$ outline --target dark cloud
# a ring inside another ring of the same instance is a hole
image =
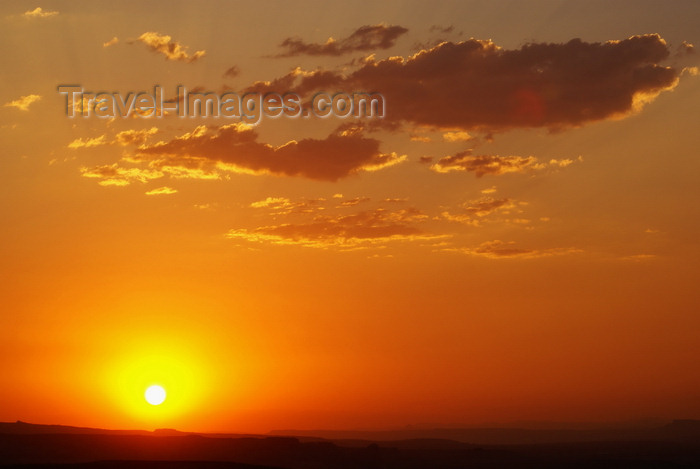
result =
[[[397,38],[408,31],[405,27],[380,24],[378,25],[366,25],[359,28],[349,36],[337,41],[330,37],[324,44],[314,43],[308,43],[298,38],[287,38],[279,45],[283,48],[287,48],[286,52],[281,53],[276,57],[288,57],[301,55],[322,56],[338,56],[353,52],[386,49],[393,46]]]
[[[225,71],[223,75],[224,78],[233,78],[237,77],[240,73],[240,71],[238,67],[234,65]]]
[[[379,61],[369,61],[348,75],[327,71],[302,73],[297,70],[270,83],[257,83],[253,88],[260,90],[282,88],[308,95],[317,90],[351,90],[383,93],[387,104],[386,120],[449,129],[496,131],[519,127],[543,127],[553,129],[579,126],[589,122],[622,116],[638,110],[662,91],[673,88],[677,83],[680,71],[660,64],[669,57],[669,47],[659,35],[649,34],[616,41],[590,43],[577,39],[564,43],[532,43],[513,50],[502,49],[490,41],[472,39],[459,43],[445,42],[407,58],[394,57]]]
[[[380,153],[378,140],[364,137],[360,132],[336,132],[324,139],[310,139],[293,140],[277,147],[258,141],[258,134],[251,127],[244,124],[232,124],[219,127],[199,127],[192,132],[165,142],[149,145],[142,145],[131,159],[135,161],[147,161],[150,167],[156,169],[178,166],[188,169],[206,169],[214,167],[226,171],[306,177],[310,179],[332,181],[363,171],[374,171],[400,162],[405,158],[392,153]]]
[[[417,52],[423,50],[431,49],[436,46],[444,42],[448,42],[450,36],[455,37],[462,37],[464,32],[456,32],[453,26],[441,27],[443,26],[433,25],[427,30],[431,33],[437,33],[440,35],[426,41],[414,43],[411,49],[412,51]]]
[[[450,33],[454,31],[454,26],[452,25],[446,27],[437,25],[434,25],[429,28],[430,33],[431,32]]]

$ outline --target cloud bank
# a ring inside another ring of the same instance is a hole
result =
[[[216,168],[226,171],[303,177],[316,180],[334,181],[359,172],[373,171],[397,164],[406,158],[395,153],[382,153],[379,149],[380,141],[365,137],[359,132],[336,132],[323,139],[308,138],[290,141],[277,147],[258,141],[258,134],[251,127],[244,124],[235,123],[218,127],[201,126],[191,132],[171,140],[150,145],[141,145],[133,159],[137,161],[147,161],[152,168],[179,166],[186,168]]]
[[[320,89],[361,90],[383,93],[387,103],[387,117],[389,121],[448,129],[498,131],[514,128],[528,128],[541,127],[555,129],[580,126],[595,121],[620,117],[636,111],[663,91],[671,89],[678,83],[680,71],[661,64],[671,54],[666,43],[658,34],[648,34],[617,41],[589,43],[576,38],[566,43],[532,43],[513,50],[503,49],[491,41],[472,39],[457,43],[445,42],[407,58],[393,57],[378,61],[369,60],[353,72],[346,75],[339,72],[323,70],[301,73],[297,70],[270,82],[256,83],[250,89],[278,91],[285,87],[306,96]]]

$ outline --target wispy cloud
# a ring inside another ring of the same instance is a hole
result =
[[[166,60],[179,61],[190,63],[195,61],[204,56],[206,52],[203,50],[197,51],[190,56],[187,52],[188,47],[182,45],[178,42],[172,40],[171,36],[166,35],[162,35],[156,32],[145,32],[136,40],[146,45],[153,52],[159,53],[165,56]]]
[[[108,145],[109,143],[106,138],[106,135],[100,135],[102,136],[91,138],[79,138],[74,140],[68,144],[68,148],[73,149],[89,148],[99,146]]]
[[[323,198],[313,199],[305,199],[293,201],[285,197],[267,197],[265,199],[251,203],[249,207],[259,209],[264,209],[269,213],[274,215],[305,214],[316,213],[327,209],[321,204],[327,200]]]
[[[393,26],[382,24],[377,25],[366,25],[357,29],[349,36],[336,41],[331,37],[324,43],[308,43],[298,38],[287,38],[279,46],[287,50],[276,57],[288,57],[301,55],[322,56],[337,56],[359,51],[367,51],[391,48],[399,37],[409,30],[400,26]]]
[[[530,249],[517,247],[516,242],[506,242],[499,240],[494,240],[482,243],[476,247],[462,248],[444,248],[443,251],[457,252],[469,255],[494,259],[529,259],[582,253],[582,250],[575,248]]]
[[[506,224],[513,223],[523,225],[528,225],[530,221],[521,217],[523,211],[522,207],[528,203],[518,201],[508,198],[496,198],[488,196],[484,196],[475,200],[471,200],[461,204],[456,208],[442,211],[441,215],[444,219],[453,222],[457,222],[475,227],[482,226],[484,222]]]
[[[118,43],[119,41],[118,37],[114,36],[113,38],[108,41],[103,43],[103,47],[106,48],[114,45]]]
[[[105,186],[125,186],[135,182],[139,182],[144,183],[150,180],[157,179],[163,177],[163,173],[159,171],[146,169],[121,167],[116,163],[109,165],[103,165],[91,168],[82,167],[80,170],[83,177],[99,179],[99,184]]]
[[[454,142],[467,141],[473,139],[467,132],[461,131],[457,131],[453,132],[445,132],[443,135],[443,139],[448,142]]]
[[[13,107],[18,109],[22,111],[28,111],[30,105],[40,100],[41,96],[39,95],[31,94],[29,95],[20,97],[19,99],[15,100],[9,102],[4,104],[5,107]]]
[[[178,192],[177,190],[166,186],[162,186],[164,187],[155,188],[144,193],[147,195],[167,195],[174,194]]]
[[[232,229],[226,235],[229,239],[244,240],[250,242],[284,245],[298,245],[307,247],[352,249],[382,245],[392,242],[436,239],[444,236],[424,232],[415,224],[428,217],[417,209],[388,210],[381,208],[348,214],[330,215],[326,216],[316,215],[312,221],[306,222],[263,226],[251,229]]]
[[[527,171],[532,171],[541,170],[552,167],[559,168],[568,166],[578,160],[568,159],[552,159],[547,162],[542,162],[533,156],[518,156],[512,155],[508,156],[490,155],[471,155],[471,151],[466,151],[441,158],[435,163],[430,166],[430,169],[439,173],[445,173],[456,171],[473,172],[478,178],[487,175],[500,175],[508,173],[519,173]],[[430,162],[432,159],[424,159],[423,162]]]
[[[57,11],[52,11],[44,10],[40,7],[37,7],[33,10],[29,10],[23,13],[24,18],[45,18],[54,16],[60,13]]]
[[[156,127],[152,127],[148,129],[136,130],[128,130],[120,132],[116,135],[116,142],[123,146],[130,145],[141,145],[145,143],[148,138],[156,133],[160,130]]]

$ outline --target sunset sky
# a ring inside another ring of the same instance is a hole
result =
[[[276,429],[379,429],[418,425],[513,425],[527,421],[603,422],[700,417],[700,149],[700,27],[700,1],[438,1],[334,2],[54,1],[0,3],[0,143],[0,298],[0,420],[115,428],[264,432]],[[124,94],[161,88],[172,99],[178,86],[215,92],[295,92],[307,99],[316,92],[380,92],[387,99],[384,119],[263,118],[255,127],[224,118],[139,117],[107,119],[66,116],[61,84]],[[163,385],[169,396],[161,406],[148,405],[142,394],[150,384]]]

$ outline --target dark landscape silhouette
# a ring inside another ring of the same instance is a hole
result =
[[[153,431],[108,430],[51,425],[38,425],[21,422],[0,424],[0,463],[3,467],[110,469],[132,468],[185,469],[201,467],[215,469],[287,468],[292,469],[383,469],[524,468],[685,468],[700,467],[700,421],[679,420],[655,427],[590,430],[540,430],[497,428],[406,430],[390,432],[298,432],[297,436],[190,433],[164,429]]]

